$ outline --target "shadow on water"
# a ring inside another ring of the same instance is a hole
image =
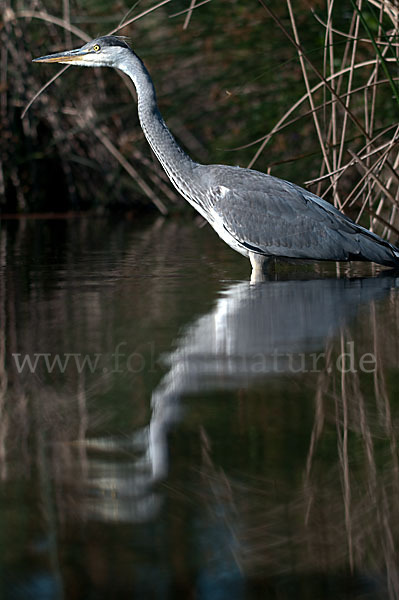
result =
[[[224,249],[212,233],[184,224],[154,222],[143,228],[100,224],[60,225],[57,233],[47,224],[28,226],[25,231],[9,228],[1,237],[0,461],[3,525],[3,596],[12,598],[86,598],[94,592],[99,597],[194,598],[395,598],[399,597],[397,416],[399,313],[398,278],[386,271],[370,277],[366,269],[352,277],[337,277],[328,266],[302,272],[284,271],[263,284],[250,285],[247,281],[226,281],[226,274],[236,268],[229,249]]]

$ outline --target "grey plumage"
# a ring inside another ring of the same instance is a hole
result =
[[[195,162],[181,149],[164,122],[158,108],[153,84],[150,75],[141,60],[130,48],[124,39],[113,36],[106,36],[96,39],[79,49],[37,58],[36,62],[56,62],[86,66],[108,66],[120,69],[132,79],[137,91],[139,119],[145,136],[174,186],[182,195],[212,226],[223,240],[236,250],[251,259],[255,276],[262,272],[267,259],[275,257],[341,261],[354,260],[365,260],[399,268],[399,249],[368,230],[356,224],[326,201],[294,184],[254,170],[222,165],[202,165]]]
[[[322,260],[368,260],[391,266],[399,266],[399,250],[378,236],[355,223],[327,202],[297,185],[257,171],[224,166],[225,165],[206,166],[201,177],[212,199],[209,204],[210,214],[216,214],[221,220],[225,229],[242,246],[242,253],[246,255],[251,251],[269,256]],[[248,218],[250,214],[256,215],[248,229]]]

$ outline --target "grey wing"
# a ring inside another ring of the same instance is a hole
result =
[[[317,204],[310,193],[307,198],[306,191],[288,182],[266,175],[261,178],[246,178],[233,188],[222,185],[212,187],[213,208],[223,226],[234,239],[247,250],[263,254],[296,258],[306,258],[334,260],[345,260],[360,253],[355,237],[358,230],[357,226],[338,211],[320,199],[321,203]]]

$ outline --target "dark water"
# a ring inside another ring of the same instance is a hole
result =
[[[221,243],[209,229],[182,222],[108,222],[96,219],[3,222],[0,240],[0,551],[0,597],[8,599],[175,598],[218,599],[289,598],[398,598],[399,467],[398,463],[399,355],[399,280],[369,266],[336,269],[336,265],[281,265],[265,284],[249,285],[249,264]]]

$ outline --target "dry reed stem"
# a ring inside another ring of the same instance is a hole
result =
[[[159,8],[171,2],[173,0],[162,0],[162,1],[139,14],[123,23],[118,25],[117,27],[110,31],[107,35],[112,35],[136,21],[153,12]]]
[[[349,77],[347,87],[347,93],[345,97],[345,101],[348,107],[350,102],[354,75],[354,69],[357,47],[357,40],[356,38],[358,34],[360,21],[357,14],[353,15],[355,35],[355,39],[352,45],[351,60],[350,64]],[[340,167],[342,162],[343,158],[345,143],[346,133],[348,125],[348,116],[347,112],[344,112],[343,117],[342,130],[340,146],[338,158],[338,168]],[[349,40],[347,40],[346,47],[349,48]]]
[[[316,111],[314,109],[314,102],[308,77],[306,68],[304,55],[299,42],[299,38],[294,15],[292,10],[291,1],[287,0],[287,4],[292,28],[301,68],[302,73],[305,85],[315,127],[323,157],[326,167],[329,172],[332,170],[328,159],[319,122]]]
[[[369,170],[364,162],[355,152],[350,149],[347,150],[355,160],[356,158],[356,165],[361,166],[363,170],[367,173],[367,176],[371,178],[385,195],[391,202],[393,204],[399,206],[397,199],[393,196],[389,190],[380,180],[380,179],[375,176],[371,168]]]
[[[187,29],[191,19],[196,2],[196,0],[191,0],[189,10],[186,15],[186,17],[183,26],[183,30],[185,30]]]
[[[283,115],[269,133],[242,147],[243,148],[247,148],[257,143],[262,142],[262,144],[255,154],[248,166],[252,166],[263,151],[267,144],[275,134],[276,132],[281,131],[282,125],[292,113],[296,111],[308,98],[308,93],[305,93],[301,98],[292,105]],[[328,77],[326,81],[331,81],[335,78],[350,72],[351,67],[347,67],[336,72]],[[376,59],[371,59],[356,64],[354,68],[355,70],[367,67],[375,64]],[[313,94],[317,91],[323,89],[324,82],[320,81],[311,88],[310,93]],[[394,58],[386,58],[387,62],[396,62]]]
[[[202,2],[198,2],[195,6],[191,6],[188,8],[180,11],[169,16],[169,18],[174,18],[178,16],[180,16],[187,13],[191,13],[194,11],[193,10],[197,9],[206,4],[207,4],[213,0],[202,0]]]
[[[382,18],[384,11],[389,13],[394,26],[379,54],[374,48],[369,50],[376,53],[370,60],[364,60],[364,52],[360,45],[359,31],[362,23],[361,12],[365,6],[363,0],[358,0],[357,7],[353,12],[339,67],[336,67],[339,56],[335,53],[334,34],[337,30],[333,26],[334,0],[328,0],[326,8],[327,14],[326,21],[317,19],[324,27],[325,42],[323,56],[323,73],[321,73],[305,52],[299,36],[291,0],[286,1],[293,34],[289,34],[279,18],[263,0],[259,1],[297,51],[306,92],[298,101],[291,106],[267,135],[255,141],[260,144],[249,166],[253,165],[267,144],[275,134],[305,115],[291,118],[304,102],[308,100],[311,110],[305,114],[312,117],[322,158],[319,176],[311,181],[318,184],[317,194],[324,196],[331,191],[335,204],[341,207],[359,205],[356,220],[360,220],[365,211],[370,214],[370,227],[374,228],[377,223],[384,224],[383,231],[385,235],[399,230],[396,224],[398,214],[399,182],[397,171],[399,161],[396,147],[396,133],[391,141],[384,144],[378,143],[378,150],[374,147],[381,133],[377,131],[379,114],[377,110],[380,90],[385,93],[382,83],[391,85],[394,79],[380,78],[379,73],[382,59],[387,64],[397,63],[397,57],[388,56],[388,52],[392,47],[391,41],[397,30],[398,12],[387,11],[385,3],[376,3],[380,10],[376,44],[387,34],[383,31]],[[340,201],[338,183],[346,173],[353,178],[348,169],[355,164],[362,167],[361,179],[354,186],[344,202]],[[365,138],[366,145],[361,151],[348,148],[348,141],[355,136]],[[355,74],[361,74],[371,67],[371,72],[364,84],[355,86]],[[317,113],[323,109],[324,123],[329,123],[323,134]],[[310,86],[308,67],[320,80],[316,85]],[[363,119],[358,118],[360,92],[365,92],[362,105]],[[315,93],[323,93],[323,101],[318,107],[315,101]],[[383,197],[375,198],[377,188],[391,203],[387,206]],[[330,183],[327,189],[321,190],[321,182],[328,179]],[[371,158],[375,151],[378,155],[382,147],[382,156],[372,162]],[[352,158],[345,163],[344,158],[346,151]],[[346,90],[341,89],[346,78]],[[383,65],[386,75],[388,69]]]
[[[135,168],[134,168],[114,145],[106,134],[102,130],[101,128],[95,127],[91,128],[93,133],[101,142],[110,153],[136,182],[145,194],[164,216],[168,214],[168,210],[162,201],[157,197],[153,191],[143,179]]]
[[[42,93],[54,82],[68,69],[70,68],[70,65],[66,65],[57,72],[57,73],[42,86],[34,95],[25,107],[21,114],[21,119],[23,119],[30,108],[37,98],[39,98]]]
[[[345,104],[339,95],[335,92],[334,88],[329,83],[335,79],[334,75],[326,79],[322,75],[319,70],[312,62],[306,54],[301,46],[297,44],[294,38],[289,33],[284,26],[281,21],[268,5],[267,6],[263,0],[259,0],[260,3],[266,10],[296,49],[301,52],[307,63],[320,81],[320,86],[325,86],[326,88],[348,114],[353,123],[368,140],[370,138],[364,128],[353,112],[346,108]]]
[[[86,43],[92,39],[82,30],[74,26],[69,22],[62,19],[49,14],[43,11],[19,10],[14,13],[14,18],[21,18],[26,19],[33,18],[41,20],[58,26],[71,33],[72,33]]]
[[[330,106],[331,110],[331,118],[326,142],[323,140],[325,146],[330,145],[332,153],[332,170],[334,171],[338,168],[337,159],[337,105],[336,100],[332,96],[332,102]],[[335,70],[334,63],[334,58],[333,33],[331,29],[332,13],[334,4],[334,0],[328,0],[328,4],[327,8],[328,12],[327,27],[325,34],[325,48],[324,53],[325,57],[324,74],[323,72],[324,79],[327,75],[327,48],[329,51],[329,72],[333,75]],[[342,205],[339,196],[336,181],[336,177],[332,176],[331,179],[334,204],[339,207]],[[336,88],[334,79],[331,84],[336,94],[340,94],[340,80],[338,77]],[[345,105],[349,111],[349,106],[348,102],[345,102]],[[331,172],[331,169],[326,169],[330,172]],[[326,92],[325,88],[322,89]]]
[[[372,41],[368,38],[356,37],[356,36],[338,29],[332,26],[332,31],[336,34],[340,35],[340,36],[345,38],[349,40],[355,40],[360,43],[372,45]],[[378,46],[386,46],[399,47],[399,42],[385,42],[382,40],[375,40]],[[315,20],[321,24],[326,29],[327,23],[314,11],[312,11],[312,14]]]
[[[397,134],[394,134],[394,137],[387,143],[384,151],[379,155],[374,163],[370,165],[370,160],[366,161],[366,159],[369,159],[376,153],[376,149],[359,158],[365,162],[365,172],[357,184],[356,184],[348,195],[345,201],[344,206],[348,204],[350,206],[356,202],[352,198],[356,198],[355,193],[363,182],[367,183],[367,179],[372,171],[378,168],[386,162],[385,160],[387,156],[395,146],[399,144],[399,140],[396,140]],[[356,165],[358,162],[358,157],[352,155],[352,160],[348,162],[348,165]],[[379,154],[384,146],[379,146],[378,152]],[[352,153],[349,149],[348,153]]]

